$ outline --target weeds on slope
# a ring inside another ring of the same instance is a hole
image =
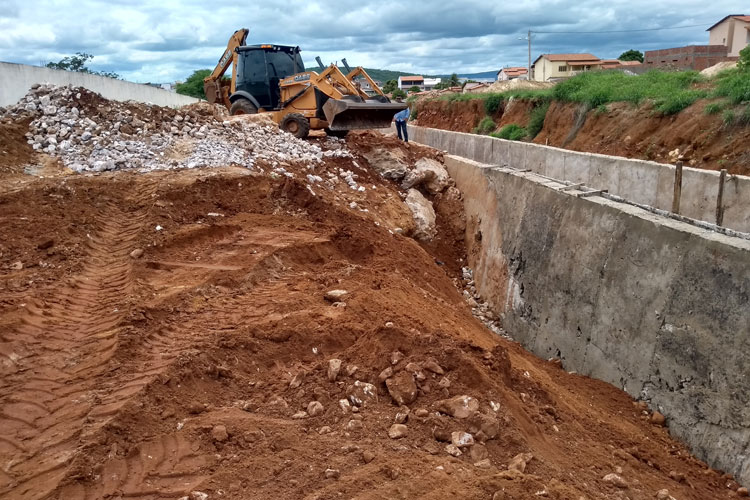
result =
[[[750,70],[730,69],[719,73],[716,78],[716,88],[713,94],[718,97],[725,97],[732,104],[739,104],[743,102],[750,102]]]
[[[656,111],[666,114],[674,114],[689,106],[699,99],[709,96],[708,90],[693,88],[694,84],[706,81],[705,77],[694,71],[676,72],[651,71],[642,75],[628,75],[619,71],[593,71],[586,72],[559,83],[551,89],[521,89],[498,93],[472,94],[452,94],[437,98],[453,102],[479,99],[484,100],[485,110],[488,114],[493,114],[499,109],[503,101],[512,98],[526,99],[541,104],[554,100],[587,104],[591,110],[613,102],[627,102],[639,104],[646,100],[654,101]],[[727,92],[743,94],[745,88],[750,82],[741,82],[733,80],[726,82]]]
[[[689,106],[699,99],[709,95],[706,90],[692,88],[694,84],[705,81],[704,77],[695,71],[673,72],[650,71],[642,75],[632,76],[619,71],[594,71],[584,73],[556,85],[552,90],[553,98],[560,101],[575,102],[587,104],[591,109],[613,102],[629,102],[637,105],[646,100],[654,100],[656,111],[666,114],[675,114]]]

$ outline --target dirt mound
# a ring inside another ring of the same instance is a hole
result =
[[[346,141],[317,138],[283,145],[269,129],[266,146],[255,144],[256,167],[194,168],[140,172],[125,168],[93,175],[27,176],[12,189],[0,191],[0,427],[0,499],[180,498],[195,499],[473,498],[504,499],[654,498],[663,488],[679,499],[734,498],[738,484],[692,457],[646,409],[612,386],[563,371],[560,361],[537,359],[495,333],[504,333],[479,297],[466,264],[461,194],[442,173],[441,153],[369,132],[350,134]],[[434,212],[434,239],[422,243],[410,237],[415,225],[405,186]],[[85,116],[123,114],[142,112],[71,91]],[[178,112],[219,130],[243,131],[216,121],[209,108],[198,107]],[[166,132],[152,115],[131,135],[144,143]],[[170,130],[178,114],[159,109]],[[235,144],[222,135],[213,137],[215,148]]]
[[[15,224],[2,227],[2,240],[14,243],[4,250],[0,276],[0,337],[2,385],[0,392],[1,457],[0,494],[8,498],[209,498],[245,499],[354,498],[614,498],[651,499],[664,487],[679,499],[732,498],[731,481],[697,461],[660,426],[649,423],[649,413],[616,388],[563,371],[558,363],[541,361],[487,330],[472,314],[473,299],[458,290],[471,287],[471,273],[449,273],[463,262],[435,253],[393,230],[410,217],[398,185],[375,174],[357,150],[384,148],[407,161],[426,150],[365,132],[347,139],[355,158],[326,157],[314,173],[324,179],[329,171],[341,180],[330,190],[307,182],[305,165],[289,164],[286,175],[263,174],[242,168],[107,173],[94,177],[40,178],[23,190],[2,196],[3,216]],[[360,163],[355,190],[338,173],[354,162]],[[446,205],[445,219],[459,215],[457,205]],[[18,255],[25,255],[22,269],[11,265]],[[453,233],[438,220],[438,233]]]
[[[535,90],[551,88],[556,84],[548,82],[529,81],[525,80],[513,79],[515,80],[503,81],[498,81],[491,84],[478,90],[477,93],[500,93],[515,90]]]
[[[717,75],[722,71],[734,68],[738,65],[736,61],[725,61],[716,64],[705,69],[700,72],[703,75],[709,78],[711,78]]]
[[[26,118],[17,121],[7,120],[0,121],[0,173],[11,173],[18,172],[26,165],[32,162],[34,156],[34,152],[32,148],[27,142],[25,136],[27,132],[30,118]]]

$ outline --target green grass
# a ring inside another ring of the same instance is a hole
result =
[[[739,104],[743,102],[750,102],[750,71],[741,71],[737,69],[732,69],[721,72],[716,78],[716,88],[713,95],[720,97],[725,97],[731,104]]]
[[[704,113],[708,115],[716,114],[723,110],[725,106],[721,103],[716,102],[714,103],[710,103],[706,105],[704,109]]]
[[[591,110],[613,102],[627,102],[637,105],[647,100],[653,100],[656,111],[665,114],[674,114],[691,105],[697,100],[708,96],[709,92],[705,90],[692,88],[694,84],[706,81],[705,77],[694,71],[673,72],[651,71],[641,75],[633,76],[617,71],[594,71],[581,74],[559,83],[550,89],[528,90],[514,90],[501,93],[467,94],[451,94],[437,98],[454,102],[478,99],[484,100],[485,110],[488,114],[494,114],[500,107],[504,99],[517,98],[543,103],[554,100],[587,104]],[[741,79],[730,71],[718,84],[721,94],[731,98],[735,103],[750,99],[750,79]]]
[[[728,126],[733,124],[736,118],[735,114],[733,110],[725,110],[722,115],[722,118],[724,125]]]
[[[490,133],[495,130],[496,126],[495,122],[489,116],[485,116],[476,127],[473,132],[479,134],[485,135]]]
[[[495,133],[489,134],[493,137],[504,139],[513,140],[515,141],[524,139],[527,135],[527,131],[526,129],[515,124],[510,124],[505,126],[499,131]]]
[[[586,103],[591,109],[613,102],[627,102],[637,105],[646,100],[653,100],[657,111],[666,114],[675,114],[709,93],[704,90],[690,88],[695,84],[706,80],[697,72],[692,71],[680,72],[671,72],[651,71],[642,75],[632,76],[616,71],[596,71],[584,73],[556,85],[552,90],[553,98],[560,101]]]
[[[744,125],[750,125],[750,105],[749,105],[744,108],[744,109],[740,114],[737,119],[739,124]]]
[[[534,138],[542,130],[545,118],[550,105],[550,102],[544,102],[534,107],[530,114],[530,118],[528,126],[526,127],[527,135],[530,140]]]

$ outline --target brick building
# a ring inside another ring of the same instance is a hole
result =
[[[723,61],[732,60],[728,56],[728,48],[724,45],[696,45],[689,46],[648,51],[645,52],[644,65],[648,68],[663,68],[700,71]]]

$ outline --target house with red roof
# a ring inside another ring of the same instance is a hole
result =
[[[507,67],[502,69],[498,72],[497,79],[499,81],[505,81],[517,79],[527,79],[528,68],[524,67]]]

